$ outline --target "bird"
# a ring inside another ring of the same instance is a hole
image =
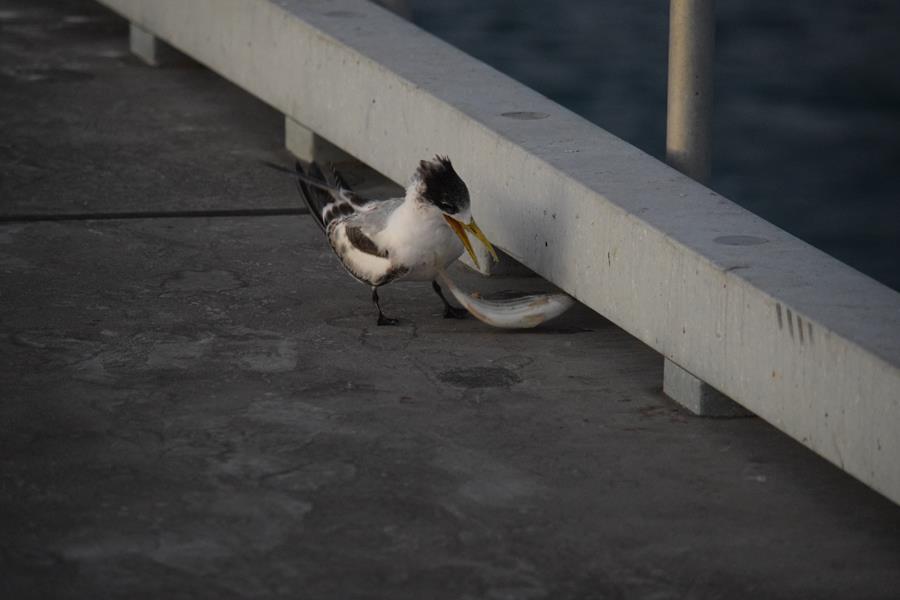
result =
[[[420,161],[402,197],[383,200],[368,198],[354,192],[332,164],[326,164],[324,170],[313,160],[306,170],[298,160],[295,165],[296,182],[300,194],[342,265],[353,278],[371,287],[371,298],[377,310],[377,326],[397,325],[400,320],[384,315],[378,293],[380,287],[396,281],[429,281],[444,305],[444,318],[465,318],[467,310],[453,306],[446,300],[436,277],[466,251],[476,266],[480,264],[467,235],[468,231],[486,247],[494,260],[498,261],[497,253],[472,216],[469,190],[447,156],[436,155],[433,159]]]

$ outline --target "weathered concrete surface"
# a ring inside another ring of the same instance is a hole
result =
[[[83,1],[32,2],[25,0],[3,0],[0,25],[0,216],[35,214],[83,214],[144,210],[149,206],[169,210],[296,209],[295,198],[287,196],[278,179],[258,169],[255,160],[279,157],[284,140],[276,126],[284,117],[207,70],[189,66],[155,69],[143,64],[128,52],[128,24],[95,3]],[[181,191],[165,199],[164,191],[170,186]],[[231,124],[240,119],[247,127],[237,132]]]
[[[341,272],[308,216],[5,223],[0,228],[0,597],[5,598],[770,598],[896,598],[900,589],[900,515],[895,506],[758,419],[710,422],[691,418],[661,395],[661,357],[584,307],[528,332],[494,331],[473,320],[446,322],[428,285],[407,284],[384,289],[385,310],[405,321],[396,329],[376,328],[366,289]],[[47,181],[42,210],[66,206],[73,191],[96,188],[99,202],[114,206],[122,189],[89,165],[119,160],[121,145],[112,134],[95,141],[94,155],[71,154],[73,178]],[[194,191],[153,168],[168,142],[149,133],[149,151],[129,185],[150,191],[144,208],[157,211],[187,203]],[[233,138],[251,158],[281,136],[281,119],[267,124],[230,114],[216,117],[210,144]],[[215,173],[219,157],[194,146],[187,158],[203,172]],[[258,175],[288,200],[294,193],[289,182],[265,170]],[[95,35],[88,30],[54,38],[58,53]],[[478,281],[478,287],[534,287],[531,279]],[[177,102],[204,107],[204,91],[182,89]],[[145,135],[140,122],[123,123],[117,135],[137,140]],[[72,148],[95,139],[87,127],[70,131]],[[38,161],[40,146],[25,139],[23,161]],[[4,202],[16,203],[25,189],[4,190]],[[10,95],[0,95],[0,114],[11,115]],[[238,203],[240,186],[215,200]],[[0,0],[0,15],[19,5]]]
[[[261,597],[352,598],[819,597],[894,597],[900,588],[900,516],[895,507],[757,419],[712,423],[688,417],[660,394],[660,356],[584,308],[531,333],[492,331],[476,321],[445,321],[427,284],[386,288],[385,310],[405,320],[397,329],[376,328],[367,290],[339,271],[313,222],[298,216],[242,219],[168,219],[10,225],[0,227],[2,326],[0,345],[0,505],[5,597]]]
[[[900,504],[900,320],[900,295],[806,244],[555,103],[365,0],[101,0],[397,182],[408,178],[411,164],[436,152],[451,155],[473,194],[473,211],[487,235],[514,258],[551,281],[691,373]]]

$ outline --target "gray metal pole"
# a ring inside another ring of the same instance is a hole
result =
[[[713,100],[713,66],[715,31],[714,0],[670,0],[667,131],[666,148],[666,160],[670,165],[694,179],[706,183],[710,175],[711,153],[711,131]]]

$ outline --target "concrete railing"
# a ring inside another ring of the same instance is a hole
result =
[[[419,159],[438,153],[449,155],[472,191],[475,214],[487,235],[507,252],[687,370],[893,500],[900,503],[900,295],[822,253],[517,82],[374,5],[358,0],[101,0],[105,4],[396,181],[405,182]]]

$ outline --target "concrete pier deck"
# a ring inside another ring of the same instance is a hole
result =
[[[127,23],[87,0],[0,0],[0,598],[895,598],[900,596],[900,515],[896,506],[759,419],[704,420],[691,417],[662,395],[662,357],[583,306],[533,331],[497,331],[474,320],[445,321],[429,285],[403,283],[383,290],[384,311],[403,320],[397,328],[376,328],[367,290],[342,272],[310,217],[300,214],[291,180],[258,165],[260,159],[284,162],[282,116],[200,67],[147,68],[127,53]],[[480,279],[468,274],[465,284],[485,290],[530,289],[543,284],[533,279]]]

